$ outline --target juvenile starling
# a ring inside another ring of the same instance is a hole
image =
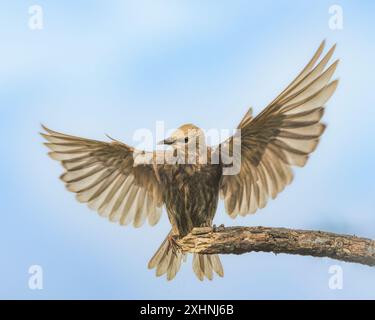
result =
[[[257,116],[253,117],[250,109],[239,124],[240,134],[240,168],[237,174],[224,174],[225,166],[221,153],[226,147],[234,152],[234,136],[215,147],[206,146],[203,130],[191,124],[183,125],[168,138],[160,143],[173,147],[166,151],[145,152],[137,150],[119,141],[103,142],[73,136],[53,131],[43,126],[45,133],[41,134],[47,141],[46,145],[52,150],[49,154],[53,159],[61,161],[65,171],[61,178],[65,183],[68,190],[76,193],[78,201],[86,203],[101,215],[122,225],[126,225],[132,222],[135,227],[140,227],[147,218],[150,225],[155,225],[159,220],[163,206],[165,206],[172,229],[149,263],[149,268],[156,268],[156,276],[166,275],[168,280],[173,279],[178,271],[185,254],[180,251],[173,238],[186,235],[195,227],[211,226],[218,205],[219,195],[224,200],[226,212],[233,218],[254,213],[259,208],[264,208],[269,197],[274,198],[293,180],[292,166],[304,167],[310,153],[314,151],[325,128],[324,124],[320,122],[323,115],[325,104],[335,91],[338,81],[331,81],[339,60],[326,67],[335,49],[334,45],[323,58],[319,60],[325,45],[324,40],[313,57],[296,79]],[[223,269],[218,255],[193,254],[193,269],[200,281],[206,277],[211,280],[214,272],[223,277]],[[202,154],[207,154],[206,161],[200,161]],[[219,154],[217,163],[211,160]],[[192,158],[198,161],[188,162]]]

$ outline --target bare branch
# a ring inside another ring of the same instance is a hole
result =
[[[341,235],[328,232],[305,230],[297,230],[282,228],[254,227],[221,227],[214,229],[210,227],[203,228],[195,228],[194,231],[183,238],[176,240],[184,252],[189,252],[211,254],[241,254],[249,252],[266,252],[294,254],[318,257],[327,257],[338,260],[358,263],[370,266],[375,266],[375,242],[374,240],[348,235]]]

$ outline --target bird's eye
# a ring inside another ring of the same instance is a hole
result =
[[[188,137],[185,137],[185,143],[188,143],[189,140]]]

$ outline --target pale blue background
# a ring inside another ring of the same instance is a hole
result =
[[[1,147],[0,170],[0,213],[0,298],[38,299],[43,298],[113,298],[117,299],[160,298],[236,299],[283,298],[312,299],[375,298],[375,269],[360,265],[336,262],[329,259],[256,253],[239,256],[222,256],[225,278],[199,282],[191,271],[191,260],[186,263],[174,281],[168,282],[147,269],[147,262],[169,230],[169,223],[165,214],[157,226],[138,229],[111,224],[77,202],[58,179],[62,169],[59,164],[48,158],[38,132],[40,123],[65,132],[103,140],[105,132],[130,144],[135,130],[143,127],[153,129],[157,120],[165,120],[169,129],[189,121],[205,128],[233,128],[251,104],[257,113],[279,93],[298,72],[324,38],[331,44],[338,42],[336,57],[342,58],[337,74],[341,80],[338,90],[329,103],[325,117],[328,128],[319,147],[305,168],[297,171],[294,183],[255,216],[230,220],[220,205],[214,222],[229,225],[257,225],[326,230],[375,238],[374,126],[375,106],[374,83],[375,29],[373,1],[337,1],[344,8],[344,30],[332,31],[328,26],[330,1],[88,1],[7,1],[0,3],[0,143]],[[28,28],[28,6],[39,3],[44,8],[44,30],[34,32]],[[42,265],[44,272],[44,290],[34,292],[28,288],[28,267],[33,264]],[[333,291],[328,288],[329,267],[334,264],[342,265],[344,273],[344,289]]]

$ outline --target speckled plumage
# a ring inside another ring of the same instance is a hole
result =
[[[333,54],[335,46],[320,60],[324,47],[324,41],[311,60],[302,71],[281,94],[276,97],[261,113],[254,118],[250,109],[245,115],[238,127],[241,131],[240,152],[237,156],[241,161],[240,171],[233,175],[224,175],[225,161],[214,164],[210,162],[211,149],[205,145],[204,131],[191,124],[183,125],[162,143],[172,145],[172,150],[149,152],[139,151],[119,141],[104,142],[63,134],[44,127],[45,133],[41,134],[47,141],[46,146],[52,151],[48,154],[54,159],[60,161],[66,171],[61,177],[69,191],[76,193],[77,200],[87,204],[101,215],[124,226],[132,222],[135,227],[140,227],[147,218],[151,225],[155,225],[159,220],[164,205],[173,228],[149,262],[149,268],[155,268],[158,276],[165,274],[169,280],[174,278],[185,255],[175,246],[172,236],[184,236],[195,227],[211,226],[217,207],[219,195],[223,199],[227,213],[232,217],[254,213],[265,206],[269,198],[275,198],[293,179],[293,166],[305,166],[309,156],[315,149],[326,126],[321,121],[324,111],[325,104],[335,91],[338,82],[331,79],[336,69],[338,61],[325,68]],[[213,271],[222,277],[223,271],[218,255],[193,255],[193,269],[200,280],[213,278]],[[166,160],[174,158],[176,152],[181,151],[182,159],[191,157],[200,159],[201,153],[208,148],[208,162],[196,162],[196,164],[180,164],[178,159],[161,163],[156,160],[161,156]],[[232,136],[212,150],[215,155],[226,149],[232,150],[235,143]],[[188,146],[196,142],[198,153],[191,155]]]
[[[183,236],[189,233],[194,227],[211,226],[216,211],[219,195],[219,184],[221,176],[221,167],[218,165],[199,165],[188,164],[184,165],[179,165],[163,166],[163,169],[159,171],[161,181],[163,188],[163,198],[169,218],[172,224],[174,233]]]

